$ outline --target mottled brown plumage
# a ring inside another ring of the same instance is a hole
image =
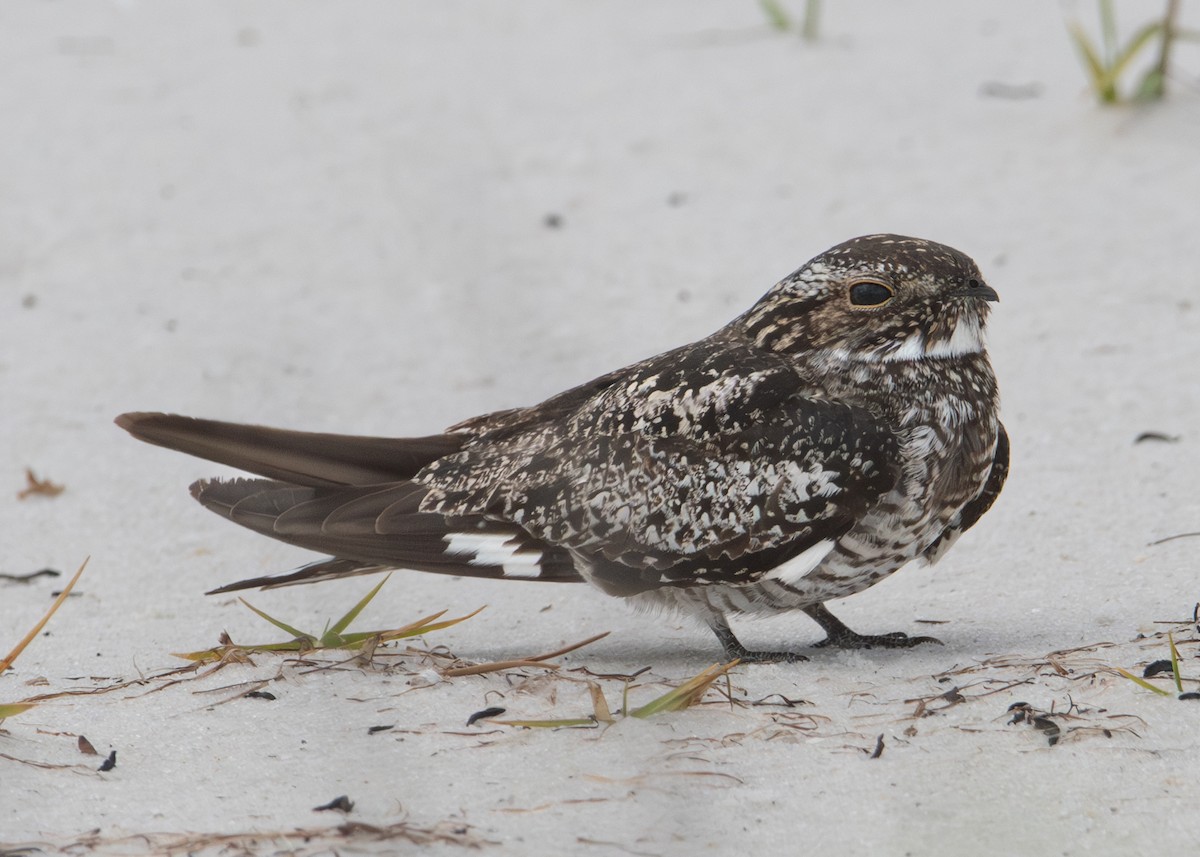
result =
[[[155,414],[124,414],[117,423],[144,440],[245,469],[268,478],[197,482],[191,490],[200,502],[231,520],[293,544],[334,556],[284,576],[243,581],[217,591],[306,582],[397,567],[464,575],[589,583],[639,604],[679,608],[704,618],[731,656],[760,660],[799,659],[793,652],[747,652],[727,625],[729,615],[802,609],[826,630],[829,644],[908,646],[929,638],[857,635],[832,617],[823,602],[860,591],[914,559],[934,561],[991,506],[1007,474],[1008,440],[997,414],[998,394],[982,338],[989,302],[997,299],[969,258],[940,244],[892,235],[873,235],[847,241],[814,259],[771,289],[751,310],[705,339],[631,365],[533,406],[476,417],[430,438],[389,439],[301,433]]]

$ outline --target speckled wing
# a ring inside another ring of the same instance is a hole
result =
[[[463,450],[432,463],[414,478],[429,488],[421,510],[450,515],[480,515],[513,523],[543,542],[568,548],[589,567],[592,580],[614,594],[630,594],[663,586],[749,582],[816,543],[845,533],[865,510],[891,489],[898,477],[898,449],[895,437],[866,410],[804,395],[802,379],[791,368],[747,344],[715,337],[636,365],[604,385],[566,419],[530,425],[508,438],[467,444]]]

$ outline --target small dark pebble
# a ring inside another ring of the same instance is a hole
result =
[[[113,750],[98,769],[101,772],[105,772],[110,771],[116,767],[116,751]]]
[[[1152,431],[1146,431],[1139,434],[1134,440],[1134,444],[1136,444],[1148,441],[1153,441],[1169,443],[1177,443],[1182,438],[1178,435],[1168,435],[1164,433]]]
[[[1200,699],[1200,692],[1186,692],[1179,695],[1178,699],[1183,700],[1196,700]]]
[[[543,219],[543,225],[549,229],[560,229],[563,225],[563,216],[557,213],[547,213]]]
[[[469,716],[466,722],[466,726],[470,726],[479,720],[494,717],[499,715],[505,713],[506,709],[501,707],[490,707],[476,712]]]
[[[326,811],[333,810],[348,813],[353,809],[354,803],[345,795],[337,797],[325,805],[314,807],[312,811]]]
[[[380,725],[369,727],[367,731],[369,735],[390,730],[395,728],[394,724],[390,725]]]
[[[246,698],[262,699],[270,701],[274,701],[277,697],[273,694],[267,691],[254,691],[244,694]]]
[[[1170,660],[1163,659],[1152,662],[1144,670],[1142,678],[1147,678],[1162,673],[1172,673],[1172,664]]]

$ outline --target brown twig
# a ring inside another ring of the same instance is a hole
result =
[[[559,664],[546,664],[545,661],[576,650],[599,640],[612,633],[607,631],[582,641],[551,652],[532,657],[456,667],[452,667],[441,670],[443,676],[450,677],[482,674],[524,667],[540,667],[546,669],[555,670],[559,669]]]

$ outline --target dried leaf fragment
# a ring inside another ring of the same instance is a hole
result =
[[[25,468],[27,486],[16,494],[19,500],[24,500],[31,496],[39,496],[54,497],[62,493],[65,489],[64,485],[54,483],[48,479],[39,479],[30,468]]]

